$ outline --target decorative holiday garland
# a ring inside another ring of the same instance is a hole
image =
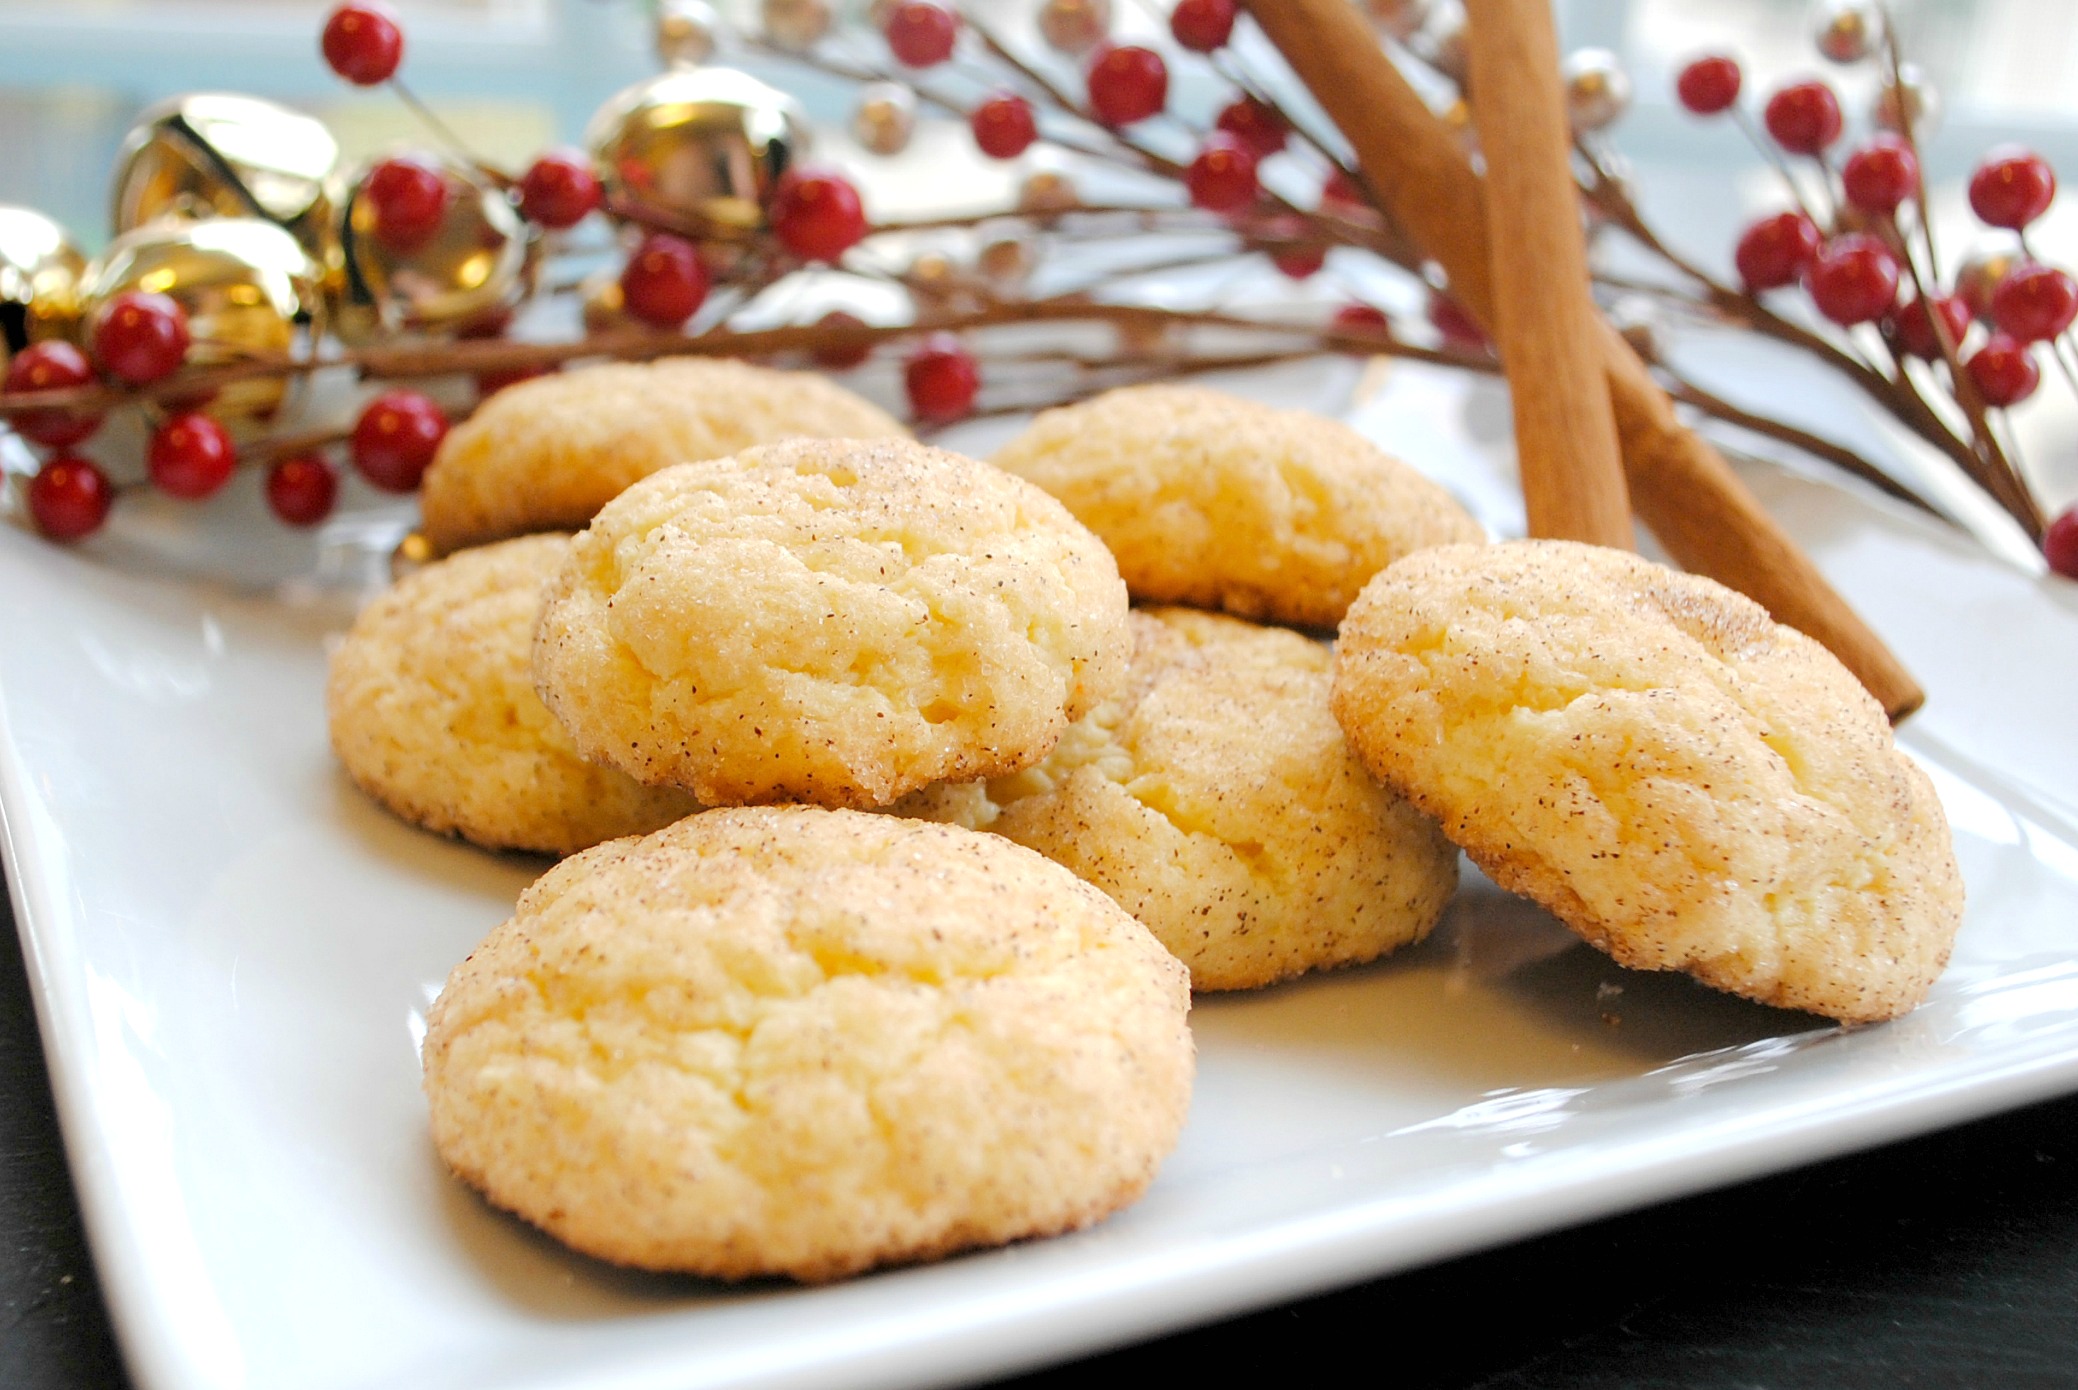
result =
[[[877,0],[864,24],[838,25],[826,0],[764,0],[758,34],[728,34],[702,0],[660,0],[654,21],[665,72],[609,99],[591,125],[587,153],[547,152],[516,177],[473,156],[399,80],[405,35],[382,4],[343,3],[326,20],[320,50],[341,78],[390,88],[425,118],[428,146],[346,172],[320,123],[252,97],[195,96],[144,114],[115,178],[116,239],[89,264],[57,225],[26,209],[0,209],[0,322],[11,349],[0,414],[45,454],[25,486],[27,516],[47,537],[74,541],[100,528],[119,489],[80,447],[111,411],[142,410],[151,428],[137,483],[199,501],[244,464],[266,468],[267,500],[284,522],[310,526],[332,510],[338,451],[376,488],[413,491],[449,419],[412,381],[469,376],[484,393],[574,359],[700,353],[780,358],[840,371],[897,352],[912,417],[925,426],[1068,401],[1117,385],[1330,352],[1400,355],[1492,372],[1493,352],[1332,124],[1231,0],[1180,0],[1144,42],[1119,29],[1109,0],[1042,0],[1030,42],[940,0]],[[1870,135],[1838,160],[1846,120],[1830,86],[1802,79],[1772,92],[1757,124],[1739,108],[1743,71],[1729,55],[1700,57],[1680,72],[1676,96],[1690,113],[1736,120],[1781,175],[1788,205],[1742,232],[1733,283],[1658,237],[1637,209],[1608,133],[1630,104],[1630,80],[1608,53],[1576,52],[1564,71],[1583,204],[1598,237],[1625,236],[1652,255],[1655,275],[1598,274],[1598,291],[1661,388],[1693,414],[1774,439],[1925,507],[1927,503],[1844,446],[1704,390],[1656,350],[1664,331],[1697,324],[1759,334],[1826,366],[1948,459],[2043,545],[2054,569],[2078,576],[2078,513],[2047,520],[2015,461],[2002,416],[2037,390],[2045,359],[2078,390],[2078,281],[2031,252],[2026,232],[2054,197],[2054,174],[2037,154],[1995,149],[1971,178],[1971,207],[2010,242],[1944,261],[1928,228],[1917,138],[1934,98],[1900,53],[1880,5],[1837,0],[1818,15],[1817,50],[1833,63],[1878,63],[1883,80]],[[798,105],[765,82],[710,61],[733,45],[856,84],[851,133],[873,155],[901,155],[925,112],[963,120],[980,152],[1019,171],[1014,205],[924,221],[871,220],[852,180],[802,159],[808,134]],[[1369,0],[1378,39],[1472,150],[1462,18],[1425,0]],[[351,372],[386,388],[343,430],[300,423],[290,385],[318,371]],[[585,336],[551,343],[504,337],[519,308],[558,295],[582,300]],[[569,233],[598,215],[618,226],[624,257],[589,277]],[[1271,304],[1229,291],[1258,270],[1348,290]],[[826,291],[849,281],[896,292],[902,310],[868,322]],[[1201,109],[1171,91],[1171,66],[1202,64],[1227,94]],[[1033,323],[1104,328],[1046,348],[1007,331]],[[1205,288],[1179,305],[1178,278]]]

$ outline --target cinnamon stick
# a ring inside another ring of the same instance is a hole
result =
[[[1469,79],[1475,120],[1486,162],[1484,185],[1494,294],[1493,335],[1509,383],[1520,477],[1531,535],[1623,548],[1631,545],[1632,521],[1606,374],[1602,371],[1584,236],[1570,160],[1570,143],[1556,32],[1548,0],[1467,0]]]
[[[1634,508],[1677,562],[1750,595],[1779,620],[1820,641],[1862,681],[1895,722],[1915,710],[1925,697],[1913,678],[1765,511],[1715,448],[1680,423],[1672,403],[1628,345],[1605,321],[1599,338]],[[1391,218],[1443,267],[1453,299],[1491,332],[1494,297],[1482,185],[1450,132],[1387,58],[1373,30],[1348,0],[1243,0],[1259,25],[1349,140],[1369,185],[1378,191]]]

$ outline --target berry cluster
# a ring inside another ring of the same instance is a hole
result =
[[[825,45],[832,6],[764,0],[764,45],[776,55],[857,85],[851,133],[869,154],[894,156],[909,144],[920,105],[957,113],[985,157],[1015,161],[1044,141],[1055,148],[1021,173],[1014,208],[907,223],[870,220],[857,185],[829,167],[789,167],[763,193],[763,227],[727,240],[670,197],[605,192],[626,174],[565,150],[542,154],[517,178],[455,153],[396,154],[365,171],[346,206],[349,233],[401,272],[450,254],[491,221],[534,256],[584,252],[553,237],[603,211],[622,233],[623,258],[585,288],[587,332],[636,325],[660,334],[741,335],[745,353],[803,354],[833,372],[892,354],[915,421],[949,424],[988,409],[1049,405],[1129,380],[1334,351],[1395,353],[1491,367],[1491,347],[1427,265],[1390,229],[1357,171],[1277,103],[1283,83],[1240,34],[1240,0],[1171,0],[1167,34],[1130,40],[1092,0],[1035,0],[1042,51],[1018,48],[987,9],[945,0],[877,0],[867,9],[880,41]],[[1743,292],[1671,252],[1645,225],[1604,140],[1629,101],[1630,83],[1613,55],[1583,49],[1562,72],[1588,212],[1597,226],[1623,229],[1700,285],[1693,307],[1785,341],[1836,367],[1952,460],[2043,542],[2057,569],[2078,575],[2078,514],[2047,524],[1984,414],[2034,393],[2050,358],[2078,383],[2068,332],[2078,312],[2078,281],[2031,255],[2026,233],[2055,195],[2049,166],[2025,151],[1994,151],[1971,182],[1978,217],[2018,244],[1942,276],[1924,228],[1922,170],[1911,127],[1925,101],[1887,45],[1888,76],[1870,134],[1855,144],[1835,89],[1816,79],[1783,85],[1740,122],[1791,175],[1788,206],[1744,229],[1734,255]],[[111,487],[75,447],[127,393],[157,425],[145,462],[151,484],[182,498],[221,488],[243,450],[268,464],[266,497],[283,520],[308,525],[331,510],[341,475],[309,441],[233,440],[208,413],[207,324],[188,325],[178,289],[108,306],[78,350],[50,344],[20,355],[6,389],[60,395],[8,403],[20,432],[55,452],[30,489],[36,523],[54,537],[85,535],[106,516]],[[1150,308],[1130,288],[1137,274],[1246,266],[1249,260],[1298,282],[1332,275],[1367,296],[1381,267],[1426,296],[1426,324],[1346,300],[1301,322],[1224,302]],[[447,425],[428,397],[394,390],[376,399],[336,444],[373,487],[415,488]],[[874,325],[818,304],[789,327],[752,328],[734,312],[808,266],[906,289],[915,317]],[[321,37],[324,59],[347,82],[402,88],[405,34],[379,0],[351,0],[334,8]],[[1383,39],[1463,93],[1463,21],[1444,8],[1368,0]],[[485,352],[460,342],[406,353],[414,373],[474,374],[479,397],[562,362],[564,344],[510,345]],[[1115,330],[1112,351],[1004,351],[983,358],[955,332],[1029,321],[1099,323]],[[1699,116],[1738,112],[1747,78],[1734,58],[1713,55],[1686,66],[1676,82],[1680,103]],[[1859,62],[1887,40],[1874,0],[1834,0],[1817,47],[1833,62]],[[1867,475],[1875,471],[1832,442],[1690,389],[1681,399]],[[708,63],[718,34],[712,18],[658,26],[659,53],[671,64]],[[1102,276],[1029,292],[1032,269],[1073,243],[1091,249]],[[1675,389],[1689,385],[1655,344],[1653,313],[1641,309],[1623,329]],[[1111,201],[1080,191],[1081,168],[1168,185]],[[1134,240],[1175,229],[1195,248],[1139,268]],[[381,346],[346,350],[374,374],[407,370]],[[1244,324],[1282,345],[1246,350],[1211,345]],[[1785,313],[1791,291],[1840,332],[1814,332]],[[506,325],[486,315],[447,330],[460,338],[501,337]],[[1966,406],[1967,432],[1925,402],[1947,391]],[[671,350],[671,340],[622,336],[598,349]],[[1438,117],[1474,146],[1465,100]]]
[[[1969,182],[1969,204],[1981,223],[2017,234],[2019,255],[1967,263],[1954,282],[1943,285],[1927,241],[1912,235],[1924,220],[1922,168],[1909,128],[1893,102],[1879,108],[1879,121],[1908,128],[1878,130],[1838,161],[1838,203],[1828,214],[1804,204],[1801,189],[1790,188],[1799,207],[1755,220],[1739,236],[1733,256],[1741,281],[1751,296],[1799,285],[1823,317],[1844,328],[1876,325],[1898,372],[1907,358],[1946,365],[1986,407],[2007,408],[2032,396],[2041,381],[2040,350],[2057,356],[2068,348],[2067,332],[2078,315],[2078,282],[2065,270],[2036,261],[2027,248],[2026,231],[2049,207],[2056,189],[2055,173],[2040,155],[2018,147],[1995,148],[1980,161]],[[1845,128],[1840,102],[1828,83],[1810,78],[1785,85],[1771,93],[1762,109],[1762,128],[1780,152],[1829,170]],[[1693,60],[1677,75],[1676,98],[1693,114],[1711,117],[1734,109],[1744,80],[1738,62],[1727,55],[1710,55]],[[2078,545],[2050,541],[2048,535],[2078,537],[2078,510],[2061,516],[2045,536],[2045,551],[2059,572],[2078,578]]]
[[[86,389],[100,381],[137,387],[163,382],[183,367],[194,341],[181,303],[164,294],[135,292],[115,296],[100,308],[86,327],[91,357],[67,341],[53,340],[30,344],[10,362],[2,388],[8,393]],[[43,534],[58,541],[76,541],[100,529],[109,515],[117,490],[100,466],[75,450],[99,430],[106,416],[100,411],[49,407],[17,411],[8,420],[19,435],[52,451],[26,489],[30,518]],[[238,449],[225,425],[204,411],[208,400],[173,396],[146,407],[156,419],[145,446],[145,471],[149,484],[170,496],[195,502],[213,496],[228,483],[238,464]],[[419,392],[393,391],[365,408],[349,441],[352,463],[373,485],[401,493],[415,489],[449,423],[436,404]],[[274,513],[291,525],[311,526],[330,514],[339,484],[335,469],[319,454],[305,451],[272,461],[265,482],[266,497]]]
[[[1236,221],[1252,219],[1262,231],[1267,259],[1286,278],[1304,281],[1326,266],[1328,245],[1301,237],[1297,219],[1268,208],[1259,166],[1288,147],[1293,130],[1285,114],[1256,94],[1243,89],[1222,106],[1180,176],[1191,205]],[[1170,77],[1167,59],[1150,47],[1097,42],[1082,63],[1085,104],[1066,113],[1117,131],[1151,119],[1168,109]],[[986,157],[1006,161],[1018,158],[1040,139],[1039,115],[1030,99],[1013,91],[997,91],[973,105],[967,117],[976,146]],[[1236,0],[1178,0],[1170,14],[1170,33],[1180,49],[1213,56],[1229,45],[1240,14]],[[1325,174],[1315,206],[1323,213],[1339,218],[1372,216],[1370,198],[1338,167]],[[1432,296],[1431,316],[1449,319],[1461,332],[1443,335],[1445,347],[1485,354],[1491,350],[1482,333],[1441,296]],[[1349,304],[1327,326],[1337,335],[1388,337],[1386,317],[1370,305]],[[895,43],[892,21],[887,32],[891,46]]]
[[[93,361],[66,341],[32,343],[11,361],[3,386],[8,393],[84,389],[96,384],[95,364],[111,380],[137,385],[159,382],[176,372],[190,346],[186,318],[179,305],[164,295],[132,294],[112,298],[90,327]],[[55,541],[76,541],[99,530],[112,510],[117,490],[101,467],[76,449],[101,428],[102,412],[48,407],[16,411],[8,421],[18,434],[51,450],[27,487],[28,514],[39,531]],[[204,410],[208,401],[175,397],[143,406],[155,420],[144,450],[148,484],[172,497],[195,502],[213,496],[227,484],[238,466],[238,448],[226,426]],[[445,414],[429,397],[401,389],[378,397],[364,408],[348,440],[351,464],[372,484],[390,492],[414,491],[449,425]],[[329,515],[337,497],[338,473],[321,453],[305,450],[272,459],[263,486],[270,509],[286,524],[311,527]]]

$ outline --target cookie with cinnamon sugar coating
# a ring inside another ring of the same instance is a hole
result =
[[[820,375],[770,369],[727,358],[666,358],[654,363],[600,363],[520,382],[497,392],[445,436],[421,486],[422,532],[438,554],[526,532],[580,530],[608,502],[637,480],[670,465],[726,455],[787,437],[907,438],[907,429],[878,407]]]
[[[1125,589],[1104,546],[1040,489],[981,462],[913,442],[797,439],[652,474],[608,505],[574,543],[570,560],[550,590],[534,645],[537,688],[584,752],[650,785],[684,786],[709,806],[790,800],[858,808],[880,806],[930,781],[1000,775],[1043,759],[1071,720],[1109,696],[1123,678],[1130,649]]]
[[[1278,409],[1189,384],[1122,387],[1081,404],[1045,411],[993,456],[995,464],[1033,482],[1060,500],[1111,547],[1134,601],[1219,609],[1244,617],[1322,628],[1333,628],[1364,583],[1393,560],[1422,547],[1484,539],[1480,525],[1441,488],[1346,425],[1308,412]]]
[[[1458,856],[1431,819],[1374,780],[1349,749],[1330,711],[1329,653],[1323,645],[1295,632],[1178,607],[1134,610],[1135,651],[1125,690],[1074,724],[1054,752],[1034,767],[986,783],[926,787],[890,809],[992,831],[1039,851],[1110,894],[1186,964],[1199,991],[1256,988],[1312,970],[1364,962],[1422,938],[1435,925],[1456,884]]]
[[[1929,780],[1895,744],[1885,714],[1834,656],[1730,588],[1616,551],[1552,540],[1426,550],[1397,563],[1370,582],[1341,627],[1333,707],[1352,744],[1374,772],[1432,815],[1495,881],[1539,902],[1625,966],[1685,971],[1707,984],[1766,1003],[1860,1023],[1896,1017],[1917,1005],[1945,964],[1962,915],[1963,887],[1943,810]]]
[[[584,1252],[616,1263],[735,1279],[778,1274],[810,1282],[1087,1225],[1138,1197],[1180,1135],[1194,1070],[1184,969],[1105,895],[1037,855],[998,837],[897,818],[794,806],[707,811],[645,838],[616,841],[564,862],[524,893],[513,915],[455,970],[428,1015],[422,1058],[434,1143],[453,1171],[489,1198]]]
[[[676,790],[651,788],[583,759],[534,692],[531,643],[546,586],[570,554],[569,537],[548,535],[511,540],[457,554],[404,577],[365,608],[331,657],[325,702],[332,747],[358,786],[397,815],[430,830],[459,836],[486,847],[566,855],[616,837],[649,832],[700,808],[692,798]]]

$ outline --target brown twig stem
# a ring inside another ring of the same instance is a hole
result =
[[[1633,527],[1606,375],[1597,360],[1594,309],[1571,163],[1556,31],[1548,0],[1467,0],[1470,85],[1477,96],[1472,107],[1487,163],[1483,187],[1491,235],[1494,337],[1508,375],[1522,488],[1531,535],[1629,549]]]
[[[1824,643],[1864,682],[1893,718],[1902,718],[1924,699],[1917,683],[1758,502],[1715,449],[1683,425],[1673,403],[1621,336],[1603,324],[1601,355],[1617,415],[1634,503],[1648,526],[1678,561],[1755,597],[1778,618]],[[1388,213],[1445,267],[1453,297],[1484,325],[1493,323],[1491,252],[1480,183],[1455,138],[1392,64],[1349,0],[1246,0],[1261,27],[1348,138],[1371,185],[1388,203]]]

